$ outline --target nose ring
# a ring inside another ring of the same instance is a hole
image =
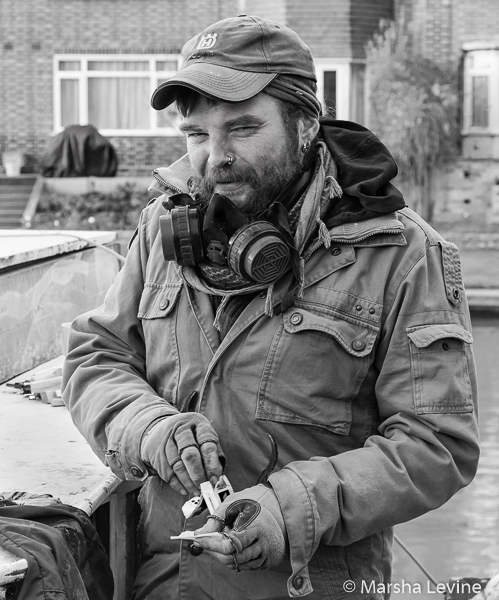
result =
[[[233,161],[233,157],[231,155],[227,155],[228,160],[228,164],[229,166],[231,165]]]

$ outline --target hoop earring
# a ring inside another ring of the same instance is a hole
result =
[[[306,153],[310,150],[311,144],[310,140],[306,140],[308,141],[304,142],[301,148],[302,153],[306,154]]]

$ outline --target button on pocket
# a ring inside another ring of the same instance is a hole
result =
[[[361,339],[355,339],[352,343],[352,348],[355,350],[360,352],[361,351],[365,349],[366,345],[366,343]]]

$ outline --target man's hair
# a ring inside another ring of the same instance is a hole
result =
[[[283,118],[286,129],[292,131],[296,130],[298,120],[303,119],[306,115],[305,111],[297,104],[279,98],[275,98],[278,103],[279,109]],[[198,92],[189,88],[179,86],[175,100],[178,111],[184,117],[188,116],[192,110],[196,107],[202,95]],[[292,75],[281,75],[277,78],[283,82],[292,86],[294,82],[300,82],[301,85],[306,85],[314,95],[317,93],[317,86],[315,81]],[[210,97],[206,97],[207,101],[210,106],[222,101]]]

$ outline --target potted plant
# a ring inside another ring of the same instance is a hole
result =
[[[22,151],[18,150],[8,150],[2,153],[2,163],[5,170],[6,175],[10,177],[20,176],[21,169],[24,164],[24,155]]]

